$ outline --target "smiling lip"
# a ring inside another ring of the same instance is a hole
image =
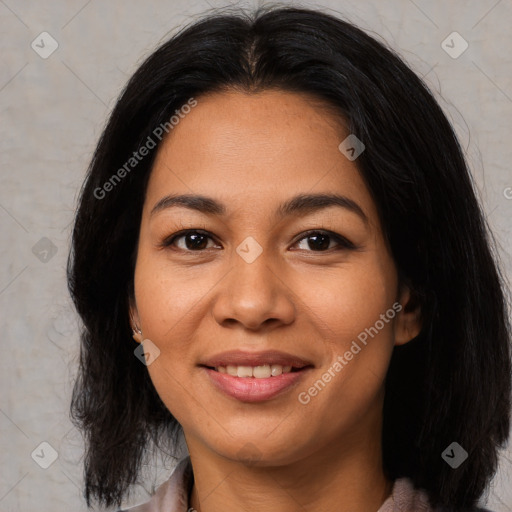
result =
[[[218,354],[200,363],[200,365],[212,368],[231,365],[234,366],[250,366],[269,365],[276,364],[284,366],[291,366],[296,369],[300,369],[307,366],[312,366],[311,362],[290,354],[283,352],[274,350],[270,351],[256,352],[252,353],[238,350],[234,350]]]
[[[314,367],[312,363],[296,356],[277,351],[269,351],[254,353],[239,351],[229,351],[217,355],[205,361],[199,365],[206,373],[214,386],[225,394],[242,402],[259,402],[268,400],[296,386],[299,380],[303,378],[306,373]],[[266,378],[244,377],[238,377],[216,371],[219,366],[250,366],[273,365],[292,366],[292,372]]]
[[[229,396],[243,402],[258,402],[268,400],[289,389],[293,386],[309,371],[310,367],[299,370],[295,372],[285,373],[275,377],[264,378],[244,377],[236,377],[228,374],[220,373],[210,368],[202,367],[215,387]]]

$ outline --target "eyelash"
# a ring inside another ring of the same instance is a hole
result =
[[[319,251],[307,250],[307,252],[324,253],[329,253],[334,250],[336,251],[343,250],[358,250],[357,246],[344,237],[328,230],[309,230],[302,234],[302,236],[293,244],[296,245],[303,240],[315,235],[327,235],[334,241],[338,243],[339,247]],[[166,248],[171,247],[175,241],[189,234],[198,234],[206,236],[215,242],[215,239],[206,231],[199,229],[188,229],[177,232],[163,240],[159,247]],[[203,252],[207,249],[192,250],[179,248],[181,249],[178,250],[192,253],[196,252],[198,253]]]

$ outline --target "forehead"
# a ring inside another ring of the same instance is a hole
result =
[[[271,90],[253,94],[231,91],[212,94],[196,98],[197,105],[184,115],[161,143],[148,184],[145,209],[150,208],[165,194],[200,194],[215,197],[237,210],[246,208],[254,210],[258,204],[270,208],[299,193],[339,193],[350,197],[361,205],[370,220],[376,215],[372,200],[355,162],[347,159],[337,147],[349,134],[341,118],[324,103],[312,96],[276,90]]]

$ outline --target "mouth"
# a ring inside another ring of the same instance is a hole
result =
[[[199,365],[207,375],[211,384],[224,394],[238,401],[247,402],[259,402],[268,400],[289,391],[296,387],[305,374],[312,370],[314,366],[311,362],[292,355],[277,351],[271,351],[256,353],[251,353],[240,351],[231,351],[215,356]]]
[[[233,376],[248,377],[252,376],[258,378],[260,374],[264,378],[300,370],[307,366],[313,366],[312,362],[301,358],[295,355],[275,350],[271,350],[259,352],[250,352],[239,350],[233,350],[221,353],[201,362],[200,365],[212,369],[221,373],[226,373]],[[249,367],[252,373],[249,373]],[[270,371],[270,375],[266,375]]]

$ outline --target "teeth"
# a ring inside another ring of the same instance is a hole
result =
[[[292,366],[285,366],[274,364],[276,365],[263,365],[254,367],[248,366],[237,366],[229,365],[225,367],[221,366],[214,368],[220,373],[226,373],[233,376],[244,378],[250,377],[259,378],[266,378],[279,376],[283,373],[287,373],[291,372]]]
[[[261,365],[263,366],[258,366],[253,368],[253,376],[256,378],[267,378],[271,377],[271,367],[268,365]]]
[[[237,376],[240,377],[252,377],[253,375],[253,371],[252,367],[248,366],[238,366],[237,369]]]
[[[271,368],[271,375],[274,376],[278,376],[282,374],[283,372],[283,367],[280,365],[272,365]]]
[[[228,374],[232,376],[237,376],[237,368],[236,366],[232,366],[228,365],[226,368]]]

